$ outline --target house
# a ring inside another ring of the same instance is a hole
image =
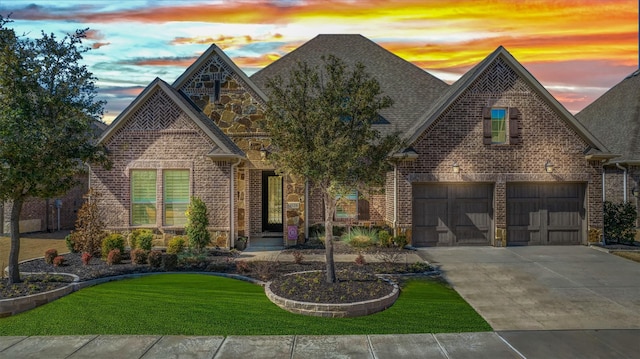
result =
[[[275,75],[286,76],[298,60],[319,66],[323,55],[334,54],[348,64],[363,63],[395,105],[382,111],[375,125],[381,132],[400,131],[409,145],[400,153],[390,156],[394,170],[386,174],[385,193],[352,193],[339,208],[335,221],[361,225],[385,224],[412,238],[414,245],[500,245],[509,244],[585,244],[587,228],[602,226],[601,160],[610,157],[609,151],[549,94],[502,46],[451,86],[359,35],[319,35],[249,78],[214,44],[171,85],[157,78],[113,122],[99,140],[108,149],[114,165],[110,171],[92,167],[90,175],[91,186],[103,194],[101,206],[108,229],[125,230],[142,227],[169,234],[182,232],[185,222],[184,211],[191,195],[201,197],[208,206],[211,229],[218,245],[231,247],[239,236],[249,237],[249,245],[271,244],[292,245],[309,237],[309,225],[323,221],[322,198],[304,178],[282,175],[269,162],[270,138],[261,126],[268,97],[267,80]]]
[[[638,209],[638,200],[640,188],[640,70],[636,70],[576,115],[577,119],[606,145],[613,152],[621,155],[604,164],[605,175],[603,177],[604,189],[603,194],[604,200],[615,202],[630,202]]]

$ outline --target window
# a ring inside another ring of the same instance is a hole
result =
[[[165,170],[163,173],[164,194],[163,192],[164,210],[163,216],[164,218],[164,225],[169,226],[182,226],[186,225],[186,211],[190,202],[190,170]]]
[[[132,225],[156,225],[156,170],[131,170],[131,221]]]
[[[506,127],[506,109],[502,108],[491,108],[491,144],[501,144],[506,143],[507,136]]]
[[[336,198],[338,201],[335,214],[336,220],[343,219],[357,219],[358,213],[358,193],[355,189],[344,197],[339,196]]]
[[[486,145],[499,144],[519,145],[522,144],[522,114],[516,107],[502,108],[497,108],[485,107],[483,110],[483,143]]]

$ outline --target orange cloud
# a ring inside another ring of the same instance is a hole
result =
[[[92,49],[98,49],[104,46],[110,45],[112,43],[108,42],[96,42],[91,45]]]
[[[149,58],[139,59],[126,63],[138,66],[172,66],[183,67],[185,68],[191,65],[197,58],[197,57],[179,58]]]

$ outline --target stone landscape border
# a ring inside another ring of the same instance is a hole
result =
[[[399,295],[399,288],[396,283],[386,278],[381,278],[393,286],[392,292],[386,296],[376,299],[352,303],[330,304],[307,302],[298,301],[289,299],[276,295],[270,288],[271,281],[265,285],[265,292],[269,300],[281,308],[292,313],[312,316],[337,318],[365,316],[382,311],[392,306],[395,302]],[[293,272],[291,275],[297,274]]]

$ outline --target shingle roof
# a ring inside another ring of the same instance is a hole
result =
[[[619,158],[615,158],[612,162],[625,163],[629,162],[640,163],[640,68],[624,79],[576,115],[577,119],[595,135],[613,152],[621,154]]]
[[[433,105],[407,132],[409,135],[407,138],[408,145],[414,143],[418,138],[460,95],[495,61],[500,57],[521,77],[558,113],[560,117],[594,149],[599,153],[610,153],[605,145],[594,136],[565,109],[515,58],[503,47],[499,46],[496,50],[471,69],[445,91],[442,95]]]
[[[366,66],[366,71],[380,83],[383,94],[393,99],[394,103],[392,107],[381,111],[381,115],[390,123],[376,125],[381,132],[386,133],[397,131],[403,133],[409,129],[415,122],[449,86],[444,82],[420,68],[388,51],[362,35],[341,34],[319,35],[283,57],[254,74],[250,78],[258,87],[267,92],[266,86],[268,79],[279,75],[286,80],[288,73],[298,62],[305,62],[313,66],[322,66],[321,56],[331,54],[344,61],[347,65],[352,66],[359,62]]]
[[[210,154],[212,157],[225,158],[241,158],[246,157],[243,151],[232,141],[191,101],[182,92],[177,90],[159,78],[156,78],[148,85],[124,111],[120,113],[107,129],[103,132],[98,143],[104,143],[126,123],[130,115],[132,114],[157,90],[165,92],[194,122],[197,126],[207,134],[217,146]]]

